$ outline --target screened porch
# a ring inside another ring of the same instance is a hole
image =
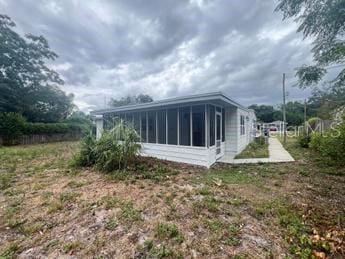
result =
[[[188,105],[155,109],[130,111],[107,113],[103,115],[104,129],[107,130],[111,129],[118,120],[121,119],[132,124],[140,137],[140,142],[154,144],[199,147],[211,147],[215,146],[219,147],[219,153],[221,142],[225,142],[225,111],[223,107],[218,106],[211,104],[198,104],[194,105]]]

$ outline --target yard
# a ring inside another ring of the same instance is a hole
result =
[[[143,167],[141,172],[134,176],[121,172],[111,175],[102,174],[92,169],[76,170],[69,167],[69,161],[77,149],[79,143],[73,142],[4,148],[0,148],[0,258],[48,256],[54,258],[65,256],[108,258],[185,258],[229,258],[285,257],[290,255],[307,258],[312,254],[321,258],[332,255],[340,257],[345,256],[344,232],[345,222],[345,169],[325,166],[316,154],[298,147],[294,139],[289,139],[287,147],[297,162],[285,164],[266,164],[233,166],[220,163],[209,170],[199,167],[152,160],[153,167]]]

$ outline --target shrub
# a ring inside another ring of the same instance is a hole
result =
[[[83,140],[81,150],[74,159],[73,164],[79,166],[89,166],[94,164],[98,169],[104,172],[108,172],[125,169],[130,163],[134,161],[141,146],[137,143],[138,137],[136,132],[132,126],[125,124],[123,120],[120,120],[115,126],[114,128],[109,131],[103,133],[102,137],[97,141],[93,140],[91,136],[89,136]]]
[[[318,132],[314,132],[311,136],[311,141],[310,139],[309,147],[317,151],[321,150],[320,149],[322,139],[322,135]]]
[[[86,135],[81,142],[80,151],[76,154],[71,162],[71,166],[74,167],[82,167],[91,166],[95,164],[96,160],[96,156],[94,151],[96,143],[96,141],[91,133],[87,135]]]
[[[345,165],[344,152],[345,154],[345,121],[344,121],[336,127],[337,128],[332,129],[326,134],[321,138],[319,152],[320,150],[321,155],[325,157],[330,159],[330,161],[339,165]]]
[[[309,146],[310,140],[311,142],[311,138],[310,134],[308,134],[304,131],[300,134],[299,134],[298,138],[298,142],[300,146],[304,148],[308,148]]]
[[[0,136],[3,140],[3,144],[6,145],[11,145],[16,144],[16,139],[22,135],[25,125],[26,121],[24,117],[21,114],[12,112],[1,112],[0,115]]]
[[[24,127],[23,133],[28,135],[39,134],[55,134],[74,133],[78,133],[82,132],[82,126],[77,124],[57,123],[26,123]]]

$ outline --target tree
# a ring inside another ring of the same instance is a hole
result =
[[[258,121],[264,122],[266,123],[274,121],[276,116],[275,113],[274,107],[269,105],[258,105],[254,104],[254,105],[249,106],[249,108],[254,110],[256,114]]]
[[[275,107],[268,105],[252,105],[248,107],[254,110],[258,119],[258,121],[262,122],[267,123],[278,120],[282,120],[282,111],[281,107]],[[286,105],[286,120],[289,126],[298,126],[302,124],[304,120],[304,104],[303,104],[299,102],[295,101],[293,102],[288,102]],[[315,116],[315,110],[310,109],[309,111],[308,109],[307,117]]]
[[[151,96],[143,94],[140,94],[136,96],[129,96],[129,95],[118,100],[115,99],[111,99],[110,104],[112,106],[116,107],[128,105],[132,105],[136,104],[152,102],[153,100],[153,98]]]
[[[56,60],[57,54],[50,50],[47,40],[42,36],[35,36],[27,33],[24,38],[14,31],[15,24],[8,16],[0,14],[0,111],[7,112],[17,112],[22,114],[30,121],[53,122],[63,119],[70,113],[73,107],[72,101],[73,95],[67,96],[58,86],[64,83],[58,73],[48,67],[45,62],[47,60]]]
[[[345,17],[344,13],[345,5],[345,0],[280,0],[275,11],[282,11],[285,19],[294,17],[299,23],[298,31],[303,33],[304,37],[314,39],[312,52],[314,57],[315,65],[308,66],[304,65],[298,69],[296,74],[299,79],[299,83],[301,87],[306,87],[319,82],[327,72],[327,66],[337,64],[344,64],[345,58]],[[340,88],[344,88],[345,82],[345,69],[343,69],[332,82],[333,87]]]

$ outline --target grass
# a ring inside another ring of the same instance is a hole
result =
[[[163,240],[171,240],[177,243],[182,243],[184,239],[183,240],[183,236],[180,232],[175,224],[159,223],[156,228],[155,233],[155,235],[158,239]]]
[[[91,168],[70,172],[67,163],[76,151],[77,144],[70,142],[20,147],[0,148],[0,237],[0,258],[7,258],[29,256],[36,257],[42,254],[48,257],[59,257],[69,255],[80,258],[124,257],[149,258],[183,258],[187,257],[206,258],[230,256],[234,258],[244,258],[248,256],[276,258],[283,253],[289,258],[307,258],[318,252],[341,258],[344,253],[343,245],[336,240],[342,240],[345,214],[341,205],[345,202],[343,168],[325,166],[318,155],[307,149],[300,148],[293,139],[288,139],[286,147],[297,161],[293,163],[276,164],[232,165],[217,164],[209,170],[191,166],[149,159],[142,164],[137,164],[134,169],[123,172],[122,180],[116,179],[120,175],[101,174]],[[253,241],[257,237],[263,240],[262,244]],[[274,236],[274,247],[269,243]]]
[[[9,242],[0,252],[0,258],[6,259],[15,258],[17,254],[20,249],[20,248],[17,242]]]
[[[113,230],[118,226],[118,222],[115,216],[113,216],[107,220],[105,224],[105,229],[109,230]]]
[[[235,159],[241,159],[260,158],[267,158],[269,157],[268,144],[261,144],[254,142],[255,143],[250,143],[242,152],[235,157]]]
[[[82,242],[78,241],[70,241],[72,242],[68,242],[63,245],[63,250],[65,253],[69,253],[71,254],[79,251],[83,249],[84,248],[84,244]]]

